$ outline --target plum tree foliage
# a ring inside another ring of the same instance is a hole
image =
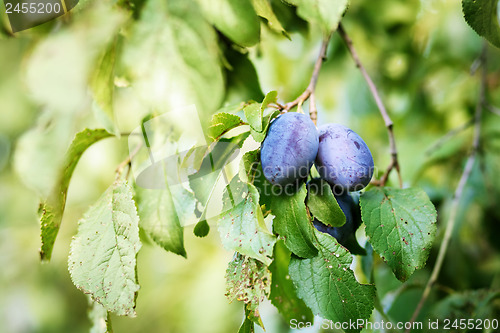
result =
[[[189,173],[183,181],[158,191],[143,188],[133,180],[132,163],[143,157],[134,151],[117,167],[115,180],[78,223],[78,231],[71,244],[68,262],[72,282],[91,298],[111,330],[110,314],[135,316],[136,298],[141,289],[137,276],[137,252],[149,243],[155,243],[167,251],[188,258],[184,244],[185,218],[195,222],[194,235],[204,238],[216,224],[223,247],[235,253],[226,271],[228,300],[242,301],[245,315],[239,332],[254,332],[256,324],[264,329],[258,306],[268,298],[285,320],[311,324],[316,315],[333,322],[390,319],[380,298],[387,292],[381,274],[404,283],[425,266],[436,238],[437,211],[427,192],[402,177],[406,161],[399,158],[393,124],[376,84],[364,66],[341,22],[349,15],[348,1],[314,0],[193,0],[85,1],[74,14],[58,20],[52,35],[41,41],[27,59],[27,76],[36,79],[49,73],[69,59],[57,47],[58,43],[77,43],[77,49],[94,49],[86,58],[73,57],[80,65],[59,83],[59,96],[48,92],[39,82],[30,88],[35,100],[46,109],[35,128],[20,138],[15,157],[17,170],[28,186],[40,192],[41,260],[50,261],[65,209],[68,186],[81,156],[91,146],[128,135],[119,129],[129,123],[145,132],[145,123],[172,109],[196,103],[208,146],[183,146],[176,131],[162,142],[179,153],[175,160]],[[389,143],[364,141],[364,127],[349,123],[359,134],[339,123],[320,124],[326,107],[317,101],[316,86],[325,60],[349,53],[362,74],[381,114],[379,129],[389,133]],[[307,88],[291,101],[279,86],[263,94],[251,55],[260,51],[263,29],[295,44],[294,34],[310,34],[322,42]],[[466,23],[495,46],[500,46],[497,1],[462,1]],[[113,102],[118,86],[122,95],[134,95],[127,102],[139,104],[149,111],[144,119],[122,114]],[[79,104],[92,97],[93,118],[100,124],[98,129],[80,129]],[[213,194],[220,179],[225,179],[221,213],[210,217]],[[335,35],[343,39],[347,48],[327,54],[327,49]],[[60,96],[65,81],[80,87],[75,95]],[[236,158],[240,170],[228,174],[225,166]],[[42,156],[39,149],[46,143],[55,148]],[[39,164],[40,178],[32,176],[33,164]],[[345,332],[360,332],[364,327],[356,325]],[[369,145],[389,154],[370,153]],[[147,139],[141,151],[153,150]],[[68,148],[64,157],[55,157],[64,147]],[[43,134],[53,127],[54,138]],[[480,116],[475,116],[475,127],[480,128]],[[477,139],[471,157],[479,151]],[[460,200],[464,184],[455,195]],[[446,231],[445,245],[453,231]],[[438,261],[435,269],[438,274],[442,264]],[[471,172],[465,169],[465,183]],[[405,292],[403,286],[392,295]],[[168,178],[164,169],[157,172]],[[7,32],[3,38],[14,38]]]

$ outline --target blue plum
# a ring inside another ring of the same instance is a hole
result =
[[[346,191],[355,191],[360,190],[368,184],[373,176],[374,164],[370,150],[362,138],[352,130],[344,126],[337,124],[327,124],[319,128],[319,148],[315,163],[317,169],[320,176],[331,184],[334,194],[340,194]]]
[[[265,177],[271,184],[284,186],[295,183],[299,180],[306,178],[316,157],[318,149],[319,139],[317,130],[314,124],[306,114],[289,112],[280,116],[273,121],[270,126],[267,135],[262,144],[261,151],[261,159],[263,172]]]

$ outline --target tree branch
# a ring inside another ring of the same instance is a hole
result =
[[[486,104],[485,107],[491,112],[495,114],[500,116],[500,109],[490,104]]]
[[[451,130],[443,136],[430,147],[426,150],[425,154],[430,155],[438,149],[445,143],[453,137],[462,131],[466,130],[470,126],[474,124],[474,118],[473,118],[468,121],[460,126]]]
[[[476,105],[474,121],[474,134],[472,147],[465,166],[454,194],[451,210],[446,228],[444,237],[440,247],[437,259],[430,277],[427,283],[422,296],[411,318],[411,324],[416,320],[424,304],[428,297],[431,290],[437,279],[444,261],[445,256],[456,220],[457,215],[464,188],[472,171],[475,161],[480,142],[481,124],[482,111],[486,100],[487,69],[486,62],[486,57],[487,45],[485,41],[480,58],[482,68],[481,81],[479,91],[479,97]],[[408,328],[405,333],[410,333],[411,328]]]
[[[128,166],[128,169],[127,174],[125,178],[127,179],[130,173],[131,167],[131,162],[133,158],[137,155],[141,148],[142,148],[143,144],[142,143],[137,145],[135,149],[128,155],[126,159],[119,164],[115,170],[116,178],[116,179],[120,178],[123,172],[125,167]]]
[[[376,87],[376,86],[363,65],[353,45],[352,41],[340,23],[338,29],[339,34],[344,41],[357,67],[360,71],[368,85],[371,93],[381,114],[388,132],[391,157],[391,162],[389,166],[379,182],[377,183],[381,186],[385,185],[392,170],[395,168],[398,174],[400,188],[402,186],[402,182],[399,163],[398,160],[398,153],[393,131],[393,123],[384,105]]]
[[[300,107],[306,100],[310,98],[310,117],[316,126],[317,120],[317,110],[315,100],[315,90],[321,68],[323,63],[326,59],[327,48],[333,32],[323,40],[320,52],[318,57],[315,63],[312,75],[309,83],[307,87],[303,93],[297,98],[293,101],[289,102],[282,106],[282,111],[287,112],[297,105]]]

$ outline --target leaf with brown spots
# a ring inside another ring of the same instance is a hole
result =
[[[287,249],[282,240],[279,240],[276,244],[274,250],[274,258],[273,262],[269,267],[272,279],[270,299],[272,304],[277,308],[287,322],[294,320],[298,323],[312,323],[314,320],[314,316],[303,300],[299,299],[292,281],[289,275],[288,269],[291,257],[291,252]]]
[[[369,319],[374,307],[375,289],[374,285],[366,285],[358,283],[350,266],[352,262],[352,255],[332,237],[315,230],[315,236],[317,240],[318,255],[308,259],[302,259],[292,256],[289,266],[289,272],[297,291],[298,296],[310,307],[314,314],[335,322],[343,323],[360,319]],[[345,332],[358,332],[362,329],[361,325],[354,328],[350,327]]]
[[[246,318],[243,325],[250,329],[254,325],[249,323],[255,323],[264,328],[263,324],[261,320],[258,308],[261,302],[268,298],[270,291],[270,273],[266,265],[259,261],[235,252],[233,260],[229,262],[226,272],[226,296],[230,302],[237,300],[245,303],[245,314]]]
[[[126,182],[116,181],[85,214],[79,222],[77,235],[73,239],[71,243],[68,265],[72,281],[78,289],[91,296],[93,300],[103,305],[105,309],[118,315],[124,315],[135,316],[135,304],[136,294],[139,288],[136,276],[136,257],[141,245],[139,237],[139,220],[131,188]]]
[[[218,227],[222,243],[225,248],[229,250],[233,250],[258,260],[267,265],[271,264],[272,251],[277,238],[267,229],[259,202],[259,194],[257,189],[251,184],[244,183],[236,176],[227,187],[224,196],[224,211],[220,217]]]
[[[433,204],[423,190],[414,188],[400,189],[386,188],[377,188],[363,193],[360,199],[363,222],[366,224],[366,232],[374,249],[391,268],[398,279],[405,282],[416,269],[422,268],[426,262],[436,233],[436,218],[437,214]]]

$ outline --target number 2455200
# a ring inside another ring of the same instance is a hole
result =
[[[26,13],[36,14],[59,13],[61,14],[62,8],[60,3],[51,4],[53,3],[17,3],[15,6],[11,3],[6,3],[6,13],[9,14],[17,13],[21,13],[28,14]]]

